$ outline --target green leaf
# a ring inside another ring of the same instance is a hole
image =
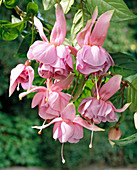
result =
[[[63,8],[65,14],[68,13],[68,12],[73,4],[74,4],[74,0],[61,0],[61,4]]]
[[[24,26],[24,21],[20,21],[22,22],[11,24],[13,23],[1,24],[0,27],[0,37],[4,40],[9,40],[7,41],[13,40],[17,38],[19,33],[23,30]],[[2,22],[1,20],[0,22]]]
[[[54,0],[42,0],[43,6],[44,6],[44,10],[48,10],[55,4]]]
[[[32,34],[33,33],[30,33],[24,37],[20,45],[19,46],[19,47],[17,52],[18,53],[13,56],[16,57],[25,58],[27,55],[27,53],[31,44]],[[35,34],[34,35],[35,37]]]
[[[79,10],[78,10],[74,17],[73,22],[73,24],[71,30],[71,38],[73,42],[73,45],[76,47],[77,44],[76,37],[78,33],[79,32],[80,32],[84,25],[84,22],[83,13],[81,9]]]
[[[129,108],[131,111],[132,112],[136,112],[137,110],[137,78],[136,78],[131,82],[131,86],[130,84],[127,90],[127,101],[128,103],[131,102],[131,104]]]
[[[19,2],[19,0],[6,0],[2,2],[4,3],[4,5],[8,8],[14,8]]]
[[[133,143],[137,142],[137,133],[135,134],[134,134],[126,138],[125,138],[118,140],[110,140],[112,141],[117,145],[121,146],[125,146],[129,144],[133,144]]]
[[[28,15],[33,14],[33,15],[37,15],[38,13],[38,5],[32,2],[29,2],[27,6],[27,9],[26,10]]]
[[[83,91],[87,80],[86,80],[84,75],[83,74],[81,80],[80,78],[80,83],[78,84],[77,89],[72,100],[72,102],[75,102],[79,97]]]
[[[115,65],[114,67],[110,67],[112,68],[110,69],[113,74],[121,74],[123,76],[129,76],[137,73],[137,60],[132,56],[122,53],[115,53],[110,55],[112,56],[112,57],[114,61]]]
[[[86,0],[90,3],[92,10],[95,9],[96,6],[98,6],[99,14],[100,15],[109,10],[113,10],[114,9],[115,11],[112,18],[113,21],[120,21],[133,19],[137,18],[137,16],[131,12],[123,0],[90,0],[92,1],[88,0]]]

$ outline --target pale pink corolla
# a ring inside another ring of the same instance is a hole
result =
[[[34,77],[34,71],[32,67],[26,64],[25,65],[23,64],[18,64],[16,67],[11,70],[10,80],[9,95],[10,97],[14,91],[17,85],[17,90],[19,90],[19,85],[20,83],[23,89],[27,89],[29,90],[32,86],[33,81]],[[27,61],[26,63],[28,63]]]
[[[49,42],[44,33],[42,24],[38,18],[34,17],[34,25],[36,26],[43,41],[37,40],[39,41],[36,41],[31,45],[27,54],[27,57],[31,60],[35,59],[39,62],[40,62],[39,70],[38,71],[40,75],[41,76],[45,78],[64,78],[64,76],[66,77],[73,69],[73,62],[72,58],[70,54],[72,52],[72,48],[69,49],[69,46],[65,46],[61,44],[65,41],[64,40],[66,35],[66,22],[63,10],[60,4],[57,4],[56,9],[56,21],[51,33],[50,40],[50,42]]]
[[[100,88],[98,94],[100,96],[97,96],[96,92],[93,97],[91,97],[83,98],[78,109],[82,116],[89,120],[91,120],[96,123],[104,122],[108,121],[109,122],[113,122],[117,121],[117,118],[115,114],[115,110],[117,112],[122,112],[126,110],[129,107],[130,103],[125,104],[123,108],[119,109],[116,109],[110,101],[107,100],[119,90],[122,76],[118,75],[115,75],[106,83]]]
[[[53,137],[56,141],[57,139],[62,143],[68,142],[72,143],[76,143],[79,142],[80,139],[83,138],[83,127],[92,131],[102,131],[104,130],[92,124],[90,124],[85,120],[80,117],[81,116],[76,116],[76,114],[75,107],[73,103],[71,103],[67,105],[60,113],[61,117],[56,118],[54,119],[49,123],[45,125],[39,126],[34,126],[33,128],[39,129],[41,130],[45,128],[46,128],[52,124],[54,124],[53,131]],[[65,161],[63,157],[63,148],[62,148],[61,152],[62,158],[62,162],[65,163]],[[63,145],[61,146],[63,147]]]
[[[71,99],[71,95],[70,95],[66,93],[61,92],[61,90],[67,88],[73,80],[74,74],[70,74],[68,77],[63,80],[56,82],[52,85],[51,81],[47,80],[47,88],[43,86],[35,87],[33,88],[29,91],[21,93],[19,96],[20,99],[28,94],[32,92],[38,91],[38,93],[36,93],[32,101],[31,107],[33,108],[38,105],[39,107],[39,116],[44,119],[52,119],[59,116],[60,111],[64,109],[64,107],[68,104],[70,99]]]
[[[92,33],[91,31],[96,19],[98,14],[98,10],[97,7],[96,7],[93,14],[92,19],[88,21],[86,26],[85,27],[77,36],[77,41],[79,45],[82,49],[77,53],[76,68],[80,73],[86,76],[90,75],[91,74],[97,73],[97,75],[101,75],[105,73],[106,73],[110,66],[113,66],[114,64],[113,60],[109,54],[102,46],[103,45],[108,31],[109,25],[110,20],[114,11],[113,10],[109,11],[106,12],[99,17],[94,27]]]

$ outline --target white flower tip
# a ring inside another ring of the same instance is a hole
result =
[[[65,159],[62,159],[62,163],[65,164]]]
[[[91,145],[90,143],[89,148],[92,148],[92,144]]]
[[[11,92],[9,92],[9,98],[11,96]]]

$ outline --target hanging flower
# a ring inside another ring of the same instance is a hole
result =
[[[80,117],[81,116],[76,116],[76,114],[75,107],[73,103],[70,103],[62,110],[60,114],[62,116],[54,119],[49,123],[45,125],[39,126],[34,126],[33,128],[39,129],[41,130],[45,128],[46,128],[52,124],[54,124],[53,131],[53,137],[56,141],[58,139],[63,145],[65,142],[75,143],[79,142],[80,139],[83,138],[83,127],[84,127],[90,130],[95,131],[102,131],[104,130],[92,124],[90,124],[85,120]],[[62,150],[61,154],[62,158],[62,162],[65,163],[65,161],[63,155],[63,146],[62,144]]]
[[[79,45],[82,49],[77,53],[76,68],[80,73],[86,76],[90,75],[91,74],[97,73],[97,75],[101,75],[107,72],[107,71],[112,64],[113,67],[114,63],[110,55],[109,54],[102,46],[104,43],[107,33],[109,27],[109,23],[111,18],[114,11],[115,10],[108,11],[101,15],[98,19],[93,29],[92,34],[91,31],[94,24],[98,14],[98,10],[97,7],[96,7],[91,20],[88,21],[86,26],[85,27],[77,36],[77,41]]]
[[[130,103],[125,104],[125,106],[124,107],[120,109],[116,109],[110,101],[107,100],[113,95],[120,89],[120,85],[122,76],[118,75],[115,75],[106,83],[99,89],[99,93],[97,97],[97,93],[94,93],[94,96],[92,97],[83,98],[78,109],[82,116],[89,120],[91,120],[96,123],[104,122],[108,121],[109,122],[113,122],[117,121],[116,114],[115,116],[115,111],[118,112],[122,112],[126,110],[129,107]]]
[[[29,50],[27,54],[27,57],[31,60],[36,59],[40,64],[38,71],[40,76],[46,78],[56,78],[61,79],[68,76],[67,75],[73,70],[73,61],[71,55],[70,56],[71,50],[73,54],[73,50],[75,51],[73,47],[69,49],[69,46],[65,46],[61,44],[65,41],[64,40],[66,35],[66,22],[63,10],[60,4],[57,4],[56,9],[56,21],[50,36],[50,43],[48,40],[45,35],[43,31],[43,26],[39,19],[35,17],[34,18],[34,25],[36,26],[43,41],[37,40],[39,41],[36,41],[31,45]]]
[[[19,87],[20,83],[23,89],[28,89],[28,90],[32,87],[32,83],[34,78],[34,71],[32,67],[30,66],[30,62],[27,60],[24,66],[24,64],[19,64],[14,68],[11,70],[10,80],[9,95],[10,97],[14,91],[17,85],[17,89],[19,92]]]
[[[65,109],[64,108],[69,102],[72,96],[66,93],[61,92],[61,90],[67,88],[71,83],[73,79],[74,75],[75,74],[70,74],[68,77],[63,80],[60,80],[58,83],[57,81],[53,84],[52,85],[52,81],[48,79],[47,82],[47,88],[42,86],[32,88],[30,91],[24,92],[19,95],[19,98],[22,99],[22,97],[23,97],[29,94],[29,93],[38,91],[40,92],[36,93],[32,101],[31,107],[33,108],[38,105],[39,107],[39,116],[44,119],[53,119],[54,117],[58,117],[61,110]]]

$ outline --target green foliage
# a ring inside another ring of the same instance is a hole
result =
[[[67,14],[69,11],[71,7],[74,3],[74,0],[61,0],[61,4],[63,8],[65,14]]]
[[[71,38],[73,42],[73,44],[75,47],[76,48],[77,48],[76,44],[77,46],[76,35],[79,33],[77,32],[81,32],[80,31],[83,27],[84,26],[84,22],[83,13],[81,9],[79,9],[75,15],[74,17],[72,26],[71,31]]]
[[[131,104],[129,108],[130,108],[131,112],[136,112],[137,110],[137,78],[135,78],[131,83],[128,88],[127,93],[127,102],[131,102]]]
[[[26,58],[28,50],[31,44],[32,36],[32,34],[30,33],[26,35],[23,37],[23,39],[20,44],[17,52],[14,56],[15,57],[17,57]]]
[[[9,16],[15,12],[14,9],[4,9],[4,4],[2,7],[0,16],[3,20],[0,21],[0,35],[3,40],[11,40],[18,38],[11,42],[0,40],[1,48],[0,60],[1,64],[0,75],[0,100],[1,98],[0,109],[0,168],[17,165],[30,166],[43,166],[50,169],[52,167],[58,169],[77,169],[82,166],[87,166],[88,163],[98,163],[104,161],[103,163],[114,166],[132,163],[136,163],[136,159],[137,155],[136,150],[137,143],[123,147],[116,146],[112,149],[108,141],[108,127],[114,125],[114,123],[103,123],[99,126],[107,131],[94,133],[93,149],[89,151],[90,132],[84,129],[84,138],[77,144],[72,144],[66,143],[64,147],[64,156],[66,160],[66,164],[62,166],[60,155],[61,146],[59,142],[53,140],[52,135],[53,125],[47,129],[43,130],[42,135],[38,136],[36,130],[30,128],[34,125],[40,125],[44,122],[38,117],[38,111],[30,108],[30,102],[28,99],[21,102],[18,101],[18,94],[15,92],[9,100],[8,95],[8,87],[10,70],[15,67],[19,63],[24,63],[27,52],[29,47],[33,41],[31,40],[40,39],[36,35],[36,30],[31,30],[31,25],[28,21],[27,27],[24,27],[24,22],[22,21],[13,24],[9,22]],[[130,12],[125,3],[121,0],[107,1],[109,0],[91,0],[82,1],[81,5],[79,1],[67,0],[62,0],[61,3],[64,4],[63,8],[66,13],[70,11],[71,16],[66,15],[67,23],[69,23],[67,32],[69,32],[72,24],[71,34],[73,45],[77,45],[76,40],[76,36],[86,24],[87,19],[91,19],[93,11],[96,5],[98,5],[99,15],[108,10],[115,9],[113,20],[119,21],[136,18],[136,16]],[[133,57],[129,55],[120,53],[112,54],[114,60],[116,65],[110,70],[115,74],[122,74],[125,79],[130,75],[136,74],[136,51],[131,49],[131,45],[135,45],[137,41],[135,40],[136,30],[136,24],[134,30],[131,27],[132,22],[116,24],[111,22],[107,39],[104,46],[107,51],[115,52],[124,51],[132,53]],[[44,0],[40,1],[36,0],[33,3],[27,0],[19,1],[19,7],[25,11],[27,5],[27,12],[31,17],[31,13],[37,15],[39,5],[41,22],[51,33],[52,25],[48,23],[54,23],[55,19],[53,8],[50,8],[55,4],[54,0]],[[122,138],[129,136],[128,143],[132,139],[136,142],[136,134],[134,140],[130,135],[136,132],[133,123],[133,117],[130,111],[128,110],[123,114],[123,118],[120,127],[122,131]],[[80,91],[86,82],[86,85],[83,92],[75,103],[76,108],[78,108],[82,98],[89,97],[91,96],[91,89],[94,84],[90,79],[86,80],[82,77],[83,84],[80,88],[79,85],[74,93],[77,97],[77,89]],[[136,88],[137,80],[135,79],[128,88],[128,92],[129,102],[132,102],[130,110],[132,111],[136,111]],[[44,79],[40,78],[37,71],[39,63],[32,62],[32,67],[34,67],[35,73],[34,85],[43,85]],[[112,102],[116,108],[121,108],[121,94],[119,90],[111,99]],[[14,8],[17,1],[4,1],[9,5],[10,8]],[[71,45],[70,35],[68,33],[64,43]],[[24,18],[25,23],[27,19],[33,20],[34,19],[28,16]],[[126,103],[126,92],[124,95],[124,103]],[[32,98],[35,94],[30,94],[28,98]],[[21,58],[12,58],[15,55]],[[74,67],[74,71],[77,75],[78,73]],[[46,11],[41,10],[44,5],[44,10],[50,10]],[[21,34],[24,37],[17,36]],[[17,22],[19,19],[14,18]],[[117,114],[119,118],[121,114]],[[125,139],[119,141],[123,142]],[[76,82],[76,77],[74,81]]]
[[[37,135],[34,131],[35,130],[31,129],[32,122],[31,120],[21,116],[10,115],[10,120],[9,117],[6,113],[0,112],[0,140],[1,138],[0,143],[0,168],[2,168],[8,166],[12,166],[13,164],[28,165],[39,165],[39,161],[38,160],[39,154],[37,151],[38,148],[40,144],[40,140]],[[38,118],[37,120],[34,120],[34,122],[38,122]],[[35,138],[35,142],[34,140]]]
[[[0,25],[0,38],[4,39],[2,40],[6,40],[10,41],[16,39],[21,31],[24,29],[24,21],[19,22],[17,23],[13,23],[13,24],[8,22],[7,24],[7,21],[2,21],[3,24]]]
[[[131,144],[137,142],[137,133],[135,134],[134,134],[126,138],[124,138],[120,140],[110,140],[112,141],[117,145],[121,146],[125,146],[129,144]]]
[[[112,18],[112,21],[121,21],[133,19],[137,18],[137,16],[132,13],[127,6],[123,0],[90,0],[92,1],[87,0],[90,4],[93,12],[93,8],[94,10],[96,6],[98,6],[99,14],[100,15],[109,10],[113,10],[113,9],[115,10]]]
[[[38,5],[32,2],[29,2],[27,6],[27,9],[26,10],[28,15],[32,15],[30,14],[34,15],[37,15],[38,13]]]
[[[129,55],[122,53],[115,53],[110,55],[112,56],[112,57],[114,61],[115,65],[115,66],[111,68],[111,72],[114,74],[119,74],[123,76],[127,76],[126,77],[131,75],[136,74],[137,70],[137,62],[136,58],[130,55]]]
[[[44,6],[44,10],[48,10],[55,4],[54,0],[42,0],[43,6]]]
[[[8,8],[14,8],[19,2],[19,0],[5,0],[4,3],[4,5]]]

